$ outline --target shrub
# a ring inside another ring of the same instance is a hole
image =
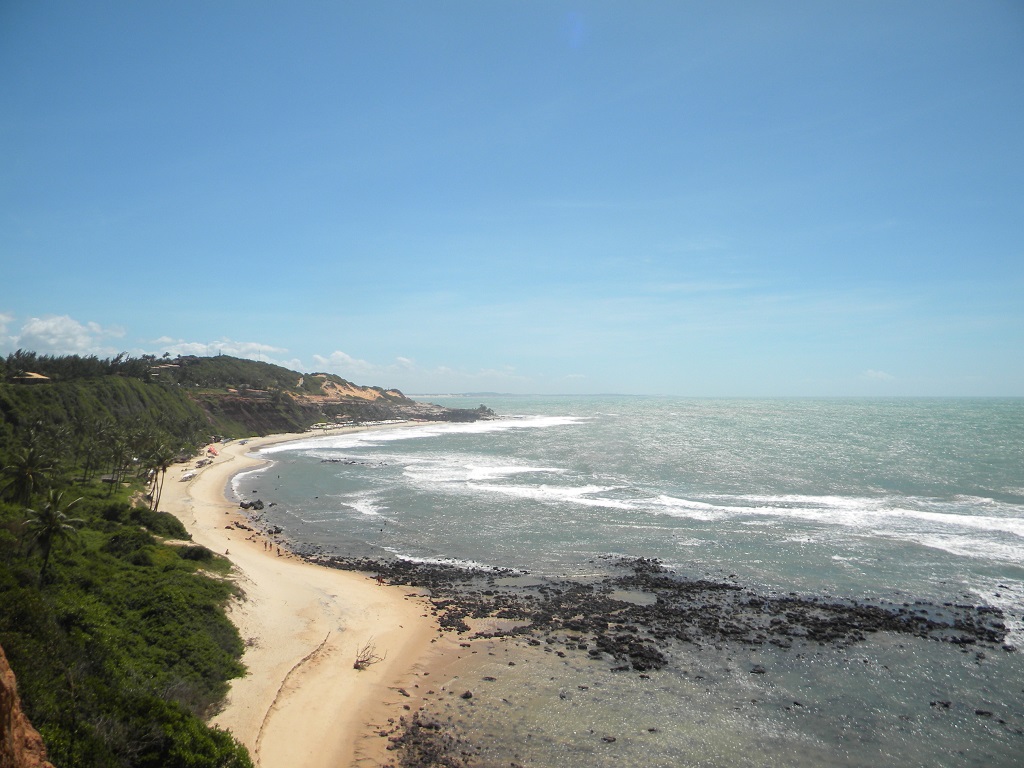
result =
[[[124,527],[108,539],[107,543],[103,545],[102,550],[117,557],[131,561],[131,557],[144,548],[155,544],[155,539],[147,532],[138,528]]]
[[[147,567],[154,565],[154,559],[152,553],[147,549],[138,549],[130,554],[127,558],[128,562],[133,565]]]
[[[131,511],[131,521],[143,526],[156,535],[166,538],[187,540],[191,538],[184,526],[174,515],[166,512],[157,512],[144,507],[137,507]]]
[[[200,545],[191,545],[180,548],[178,551],[179,556],[183,559],[191,561],[203,562],[207,562],[212,560],[214,556],[212,551],[205,547]]]
[[[124,522],[126,518],[130,508],[128,503],[121,501],[108,503],[101,511],[100,514],[103,519],[109,522]]]

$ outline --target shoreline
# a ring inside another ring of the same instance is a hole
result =
[[[228,605],[227,615],[236,626],[247,648],[241,660],[248,673],[232,681],[224,706],[209,723],[230,732],[248,749],[256,767],[325,768],[338,765],[377,766],[387,761],[386,742],[378,732],[416,704],[414,679],[444,653],[440,630],[422,593],[398,586],[380,585],[368,574],[318,566],[282,548],[266,548],[267,537],[233,525],[248,523],[237,503],[228,499],[227,488],[232,477],[267,461],[245,455],[272,444],[310,438],[310,433],[290,433],[232,442],[223,447],[211,463],[199,469],[176,465],[164,487],[161,508],[181,519],[194,542],[230,559],[232,576],[242,595]],[[358,651],[369,643],[383,659],[362,670],[352,668]],[[337,434],[385,427],[336,429],[322,434]],[[185,472],[196,472],[190,480],[180,481]]]
[[[400,560],[304,555],[301,543],[280,556],[263,548],[264,536],[226,495],[229,477],[260,464],[244,454],[273,443],[308,438],[306,433],[268,437],[231,445],[187,487],[179,516],[198,542],[222,553],[228,551],[246,598],[232,604],[229,614],[246,642],[247,677],[233,682],[225,709],[212,720],[249,747],[257,766],[345,766],[426,765],[440,753],[454,766],[526,764],[550,768],[577,754],[599,768],[679,765],[680,755],[711,756],[713,765],[747,765],[751,754],[808,765],[829,762],[835,739],[851,737],[860,754],[871,753],[876,723],[862,691],[885,689],[887,711],[902,718],[884,734],[893,749],[903,750],[903,716],[919,718],[922,728],[940,727],[939,715],[956,719],[956,728],[934,751],[944,755],[967,739],[984,745],[997,765],[1023,731],[1011,697],[992,701],[990,690],[1004,670],[1020,669],[1011,649],[999,609],[965,604],[837,599],[827,594],[760,592],[736,581],[676,574],[656,560],[608,557],[598,579],[548,579],[503,569],[478,571]],[[364,637],[372,637],[387,660],[363,672],[347,672]],[[295,580],[286,563],[315,570]],[[291,643],[289,653],[264,647],[270,641]],[[950,683],[938,689],[931,680],[937,668]],[[835,707],[852,712],[851,721],[835,719]],[[892,670],[906,678],[890,690]],[[366,617],[373,609],[386,613],[386,620]],[[255,560],[255,571],[239,567],[248,558]],[[387,622],[396,634],[380,634]],[[777,735],[765,742],[764,727]],[[643,702],[643,719],[633,716]]]

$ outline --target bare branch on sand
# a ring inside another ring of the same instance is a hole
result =
[[[383,656],[376,654],[376,647],[371,638],[358,650],[356,656],[353,668],[357,670],[363,670],[372,665],[384,660],[386,657],[386,651]]]

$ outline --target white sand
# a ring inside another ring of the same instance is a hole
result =
[[[230,558],[243,599],[232,604],[229,614],[247,645],[243,660],[248,674],[232,683],[226,706],[211,722],[229,731],[249,749],[255,763],[262,768],[306,768],[379,765],[386,760],[386,740],[375,733],[391,718],[397,719],[416,698],[406,698],[398,688],[414,689],[414,681],[446,643],[431,643],[440,634],[424,600],[405,587],[378,586],[372,575],[336,570],[307,563],[294,556],[264,549],[265,539],[229,525],[240,518],[238,506],[225,498],[225,490],[231,475],[261,462],[244,455],[265,444],[309,435],[281,435],[226,445],[212,465],[203,468],[193,480],[181,482],[181,475],[193,468],[179,465],[168,470],[161,507],[180,518],[196,542]],[[359,672],[353,666],[358,649],[371,641],[384,660]]]

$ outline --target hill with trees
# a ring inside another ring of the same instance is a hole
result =
[[[130,357],[123,354],[111,359],[76,356],[48,356],[20,350],[0,361],[0,441],[30,422],[46,429],[61,426],[77,434],[96,433],[96,425],[105,422],[145,422],[184,440],[201,441],[211,435],[238,437],[302,431],[317,423],[337,424],[400,419],[471,421],[493,415],[486,408],[454,409],[413,401],[398,390],[358,385],[329,372],[304,374],[273,364],[221,355],[213,357]]]

